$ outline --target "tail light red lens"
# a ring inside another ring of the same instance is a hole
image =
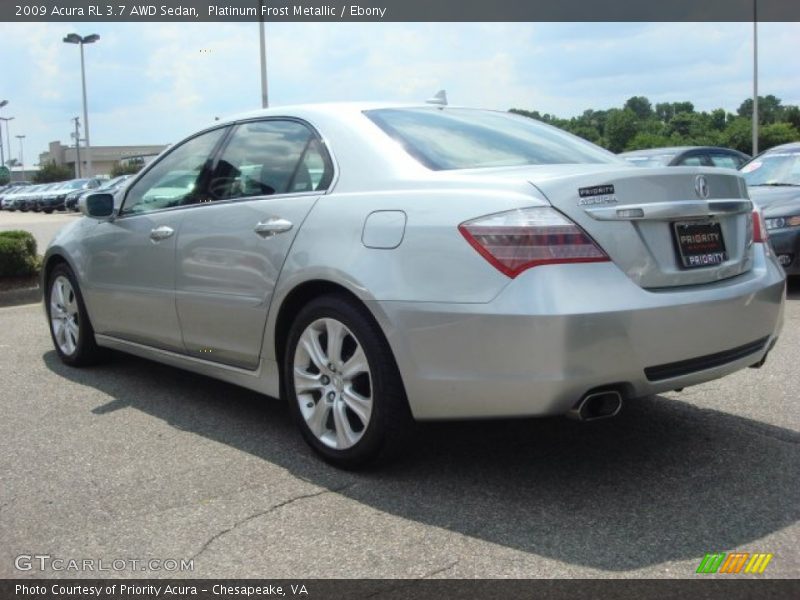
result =
[[[611,260],[581,228],[553,208],[547,207],[537,207],[515,210],[481,217],[461,224],[459,230],[468,242],[491,264],[506,275],[513,278],[526,269],[547,264],[602,262]]]
[[[762,216],[758,210],[754,210],[752,214],[753,222],[753,243],[766,243],[768,240],[768,233]]]

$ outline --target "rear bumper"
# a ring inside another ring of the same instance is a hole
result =
[[[800,275],[800,228],[796,228],[770,232],[770,243],[782,265],[788,275]]]
[[[612,263],[560,265],[533,268],[513,280],[492,302],[481,304],[373,302],[373,310],[383,325],[401,372],[414,416],[419,419],[468,418],[565,414],[587,391],[612,385],[633,398],[713,380],[760,361],[777,338],[782,325],[786,278],[777,263],[758,246],[752,271],[723,282],[654,292],[640,288]]]

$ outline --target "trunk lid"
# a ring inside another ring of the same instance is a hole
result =
[[[750,270],[752,263],[752,207],[744,179],[736,172],[724,169],[685,167],[643,168],[608,165],[550,165],[523,168],[493,170],[492,176],[504,178],[523,177],[543,194],[551,204],[583,228],[627,275],[643,288],[658,288],[698,285],[730,278]],[[686,267],[686,262],[700,265]]]

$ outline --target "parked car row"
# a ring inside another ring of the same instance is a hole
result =
[[[65,201],[65,210],[77,212],[79,209],[79,200],[83,197],[95,192],[113,193],[122,187],[122,185],[132,177],[132,175],[123,175],[104,182],[99,188],[91,189],[78,189],[67,194]]]
[[[92,191],[104,186],[108,181],[98,178],[83,178],[60,182],[34,185],[18,186],[7,191],[0,196],[0,205],[3,210],[14,211],[18,210],[25,212],[29,211],[51,213],[55,210],[66,210],[65,201],[68,194],[76,192]]]

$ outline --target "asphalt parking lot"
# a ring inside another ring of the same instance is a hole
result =
[[[14,569],[19,554],[45,554],[66,559],[194,559],[192,577],[415,577],[604,577],[692,577],[704,553],[718,551],[770,552],[775,555],[763,577],[800,577],[800,423],[797,352],[800,342],[800,284],[790,286],[784,332],[765,366],[694,388],[629,403],[617,419],[586,424],[557,419],[431,424],[422,426],[405,459],[381,470],[352,474],[326,466],[307,450],[282,403],[242,389],[119,353],[100,367],[76,371],[61,364],[53,351],[40,304],[0,309],[0,387],[3,405],[0,438],[0,578],[93,576],[85,573]],[[178,574],[124,570],[102,576],[153,577]],[[30,215],[41,223],[71,216]]]

